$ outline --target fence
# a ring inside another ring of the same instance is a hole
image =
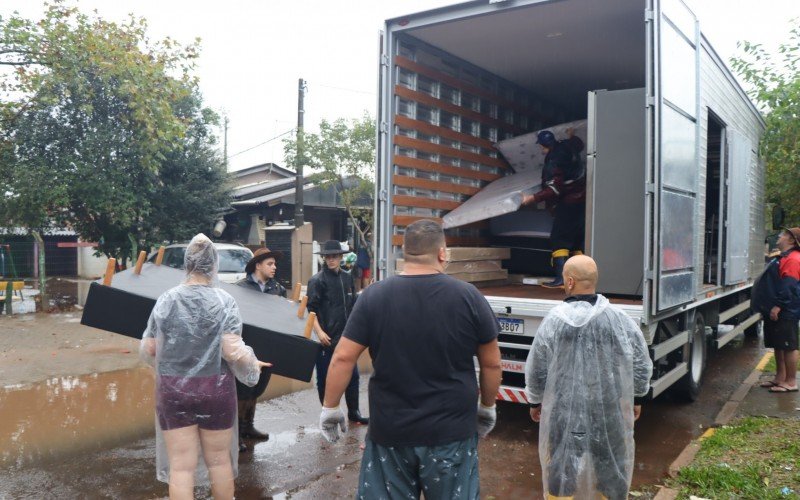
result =
[[[5,277],[31,278],[38,275],[38,249],[36,243],[30,237],[0,237],[0,276]],[[78,276],[78,249],[60,246],[59,243],[72,243],[77,242],[77,237],[53,237],[45,236],[44,240],[45,248],[45,272],[47,276]]]

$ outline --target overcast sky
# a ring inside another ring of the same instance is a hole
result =
[[[77,0],[77,4],[85,13],[95,9],[106,19],[123,19],[128,13],[147,18],[152,38],[170,37],[186,43],[200,36],[202,50],[197,73],[206,104],[229,116],[228,147],[231,171],[267,162],[284,166],[281,139],[258,145],[295,127],[297,118],[297,81],[301,77],[308,81],[305,120],[307,129],[314,131],[320,119],[357,118],[366,110],[374,116],[376,105],[378,37],[384,19],[456,3],[452,0],[229,0],[225,2],[208,2],[193,0]],[[800,0],[686,0],[700,19],[701,29],[723,59],[727,61],[737,53],[736,41],[747,40],[773,47],[788,38],[790,20],[800,17]],[[0,16],[15,10],[30,18],[38,18],[44,8],[41,0],[3,0],[0,4]]]

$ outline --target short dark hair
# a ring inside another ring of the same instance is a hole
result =
[[[445,236],[441,225],[435,221],[427,219],[421,219],[407,226],[404,235],[403,251],[406,259],[410,256],[412,257],[432,256],[436,255],[439,249],[445,246]]]

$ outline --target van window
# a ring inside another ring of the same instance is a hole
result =
[[[169,248],[165,249],[165,253],[164,257],[163,264],[169,267],[180,269],[183,269],[184,263],[185,247],[176,247],[174,248]]]
[[[243,273],[246,265],[252,256],[246,249],[228,249],[224,250],[219,250],[219,273]]]

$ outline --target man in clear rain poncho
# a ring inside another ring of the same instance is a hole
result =
[[[546,316],[538,329],[526,363],[526,393],[531,409],[531,418],[540,423],[539,448],[546,498],[594,498],[625,499],[631,482],[634,456],[633,426],[641,411],[641,406],[634,406],[634,396],[642,396],[648,393],[652,367],[646,343],[638,325],[620,309],[610,304],[604,296],[595,293],[598,275],[595,262],[588,256],[576,256],[567,261],[563,274],[566,299]]]
[[[260,369],[271,365],[257,360],[252,349],[242,342],[242,320],[236,303],[230,294],[214,286],[218,268],[218,256],[212,242],[203,234],[197,234],[188,245],[184,260],[187,276],[184,282],[161,295],[155,304],[140,346],[140,356],[156,370],[156,466],[158,479],[169,484],[170,499],[193,498],[193,485],[210,483],[214,499],[232,499],[238,459],[237,435],[235,431],[237,403],[234,377],[252,387],[259,379]]]

